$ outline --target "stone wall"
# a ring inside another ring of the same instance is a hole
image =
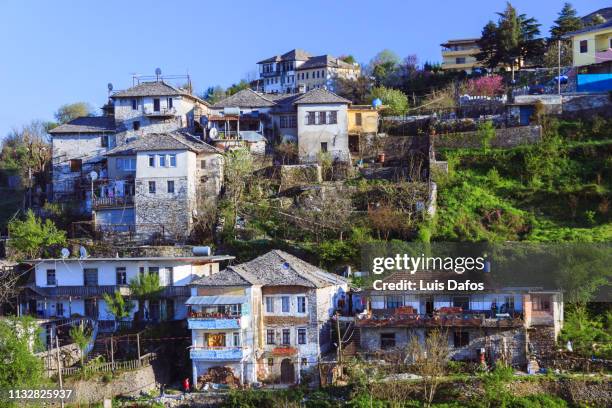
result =
[[[612,99],[609,94],[591,94],[589,95],[563,95],[563,116],[567,118],[574,118],[582,116],[587,116],[597,114],[612,118]]]
[[[508,148],[515,147],[520,145],[537,143],[541,140],[542,134],[541,126],[536,125],[496,129],[496,135],[490,142],[490,147],[499,148]],[[482,142],[475,131],[443,134],[432,136],[434,146],[437,148],[478,148],[482,147]]]
[[[284,165],[280,166],[280,190],[283,191],[296,187],[308,186],[314,184],[318,184],[322,182],[322,174],[321,167],[317,164],[309,164],[307,165]]]
[[[72,343],[61,347],[59,351],[62,367],[69,367],[80,361],[81,353],[80,349],[76,344]],[[57,360],[57,348],[39,353],[35,355],[41,359],[42,359],[45,369],[49,372],[50,375],[54,374],[53,371],[58,369]]]

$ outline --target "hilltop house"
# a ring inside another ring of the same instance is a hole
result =
[[[322,354],[328,351],[332,342],[330,318],[341,304],[347,290],[346,278],[326,272],[278,249],[245,263],[230,266],[223,271],[197,280],[192,283],[192,295],[188,300],[188,326],[192,331],[192,345],[190,353],[193,371],[193,383],[197,384],[198,377],[207,374],[209,369],[216,367],[229,367],[242,383],[267,382],[295,383],[300,381],[302,371],[312,369]]]
[[[52,159],[53,201],[67,204],[74,203],[83,214],[91,211],[91,172],[96,171],[96,180],[107,178],[106,160],[104,154],[115,147],[148,133],[171,132],[180,130],[196,134],[202,133],[200,118],[208,113],[208,103],[181,89],[172,86],[161,80],[152,82],[142,82],[126,90],[116,92],[110,96],[109,104],[105,108],[105,116],[96,116],[80,117],[49,131],[52,142]]]
[[[143,238],[155,236],[162,238],[180,241],[189,236],[198,217],[205,212],[205,206],[214,206],[222,185],[223,159],[220,151],[188,133],[175,131],[162,133],[148,133],[112,149],[105,154],[108,166],[108,177],[105,183],[101,183],[96,186],[94,201],[95,221],[96,228],[106,233],[119,233],[128,232]]]
[[[369,289],[362,294],[368,309],[356,318],[354,338],[362,352],[392,352],[406,349],[412,336],[423,342],[430,330],[439,329],[448,336],[448,344],[452,360],[469,360],[476,361],[486,358],[488,362],[504,357],[515,366],[526,367],[529,358],[528,353],[553,346],[563,324],[563,300],[561,292],[534,288],[497,287],[484,280],[484,291],[420,290],[402,291]],[[397,284],[405,281],[424,282],[447,282],[450,274],[436,271],[420,271],[414,274],[403,272],[395,272],[383,279],[383,284]],[[453,274],[452,278],[460,282],[466,281],[470,277]]]
[[[469,74],[476,68],[481,67],[481,64],[477,61],[476,56],[481,50],[478,44],[479,38],[470,38],[466,39],[453,39],[441,44],[442,50],[442,69],[447,70],[462,70]]]
[[[188,285],[198,278],[214,274],[219,271],[219,263],[234,258],[230,256],[209,256],[157,257],[135,256],[126,258],[114,257],[110,258],[98,257],[82,258],[38,259],[27,262],[35,267],[28,283],[20,294],[19,315],[31,315],[48,323],[47,327],[53,327],[54,321],[76,317],[86,317],[96,322],[100,330],[112,331],[115,327],[115,318],[107,308],[102,297],[103,293],[112,294],[117,290],[126,296],[130,296],[129,282],[141,273],[158,274],[162,290],[158,298],[139,305],[137,299],[131,299],[135,307],[126,321],[129,325],[140,309],[142,318],[151,321],[176,320],[184,319],[187,313],[185,302],[191,293]]]
[[[333,82],[335,78],[356,79],[361,74],[359,65],[348,63],[338,58],[328,55],[313,56],[304,50],[294,49],[284,54],[271,57],[258,62],[260,78],[263,84],[263,92],[268,93],[286,93],[307,92],[313,89],[322,88],[333,90]]]
[[[242,129],[246,127],[249,131],[265,136],[268,141],[289,141],[297,143],[299,160],[303,163],[315,162],[321,152],[329,152],[336,161],[350,161],[348,143],[348,109],[349,101],[323,88],[317,88],[304,93],[284,94],[260,94],[248,88],[220,101],[212,106],[213,115],[208,127],[209,140],[217,146],[227,146],[227,139],[241,141],[244,137]]]

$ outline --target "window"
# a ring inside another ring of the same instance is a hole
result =
[[[140,128],[140,121],[134,121],[133,124],[133,129],[134,131],[138,131]]]
[[[318,112],[318,124],[321,125],[326,124],[326,120],[327,112],[321,111],[322,112]]]
[[[155,194],[156,192],[156,185],[155,181],[150,181],[149,180],[148,185],[149,194]]]
[[[287,117],[285,116],[280,116],[280,128],[287,128]]]
[[[329,117],[329,124],[337,124],[337,111],[331,111]]]
[[[160,111],[160,99],[158,98],[154,98],[153,101],[153,110],[156,112]]]
[[[386,308],[391,309],[393,309],[404,306],[403,297],[404,296],[398,295],[390,295],[386,297],[386,301],[387,305]]]
[[[453,297],[453,307],[460,307],[464,311],[469,310],[469,306],[470,300],[468,296],[455,296],[457,297]]]
[[[82,271],[84,271],[84,286],[97,286],[98,284],[98,270],[95,268],[86,268]]]
[[[155,167],[155,155],[149,155],[148,158],[149,167]]]
[[[513,311],[515,310],[515,300],[513,296],[507,296],[505,297],[504,310],[505,308],[504,312]]]
[[[296,128],[297,126],[297,116],[295,115],[292,115],[288,116],[288,127],[291,128]]]
[[[281,298],[282,308],[283,309],[281,309],[283,313],[289,313],[290,311],[290,297],[288,296],[282,296]]]
[[[170,180],[168,181],[167,182],[167,192],[171,194],[173,194],[175,192],[174,187],[174,181]]]
[[[358,112],[355,117],[355,122],[356,126],[361,126],[362,124],[362,113]]]
[[[550,301],[548,297],[544,296],[533,296],[532,305],[532,309],[535,311],[550,311]]]
[[[298,328],[297,333],[298,340],[298,344],[305,344],[307,343],[306,338],[306,328]]]
[[[307,358],[301,358],[301,366],[306,367],[308,366],[308,362]]]
[[[167,103],[168,109],[172,109],[173,107],[173,98],[169,97],[171,98],[168,98]]]
[[[73,172],[80,172],[82,168],[82,160],[80,159],[71,159],[70,162],[70,171]]]
[[[300,313],[306,313],[306,297],[304,296],[298,296],[297,299],[297,312]]]
[[[159,159],[159,166],[162,167],[166,167],[166,156],[164,155],[158,155]]]
[[[274,298],[272,297],[267,297],[265,298],[266,306],[266,312],[269,313],[274,313]]]
[[[149,267],[148,270],[148,274],[154,274],[159,276],[159,267]]]
[[[130,171],[135,171],[136,169],[136,159],[134,158],[117,158],[116,161],[116,168],[117,170]]]
[[[307,125],[313,125],[316,123],[315,120],[315,116],[316,112],[307,112]]]
[[[290,345],[290,329],[283,329],[282,332],[282,345]]]
[[[164,267],[158,270],[160,287],[161,286],[172,286],[173,284],[173,267]]]
[[[268,358],[267,361],[268,366],[270,366],[270,367],[274,365],[274,359],[272,358]]]
[[[55,269],[47,269],[46,272],[47,285],[49,286],[56,285],[56,273]]]
[[[137,99],[133,99],[131,100],[132,110],[138,110],[138,103]]]
[[[328,143],[326,142],[322,142],[321,145],[321,152],[323,152],[324,153],[328,151]]]
[[[588,51],[588,40],[581,40],[579,44],[580,49],[580,53],[587,53]]]
[[[116,270],[116,285],[127,285],[127,281],[126,268],[124,267],[117,267]]]
[[[236,347],[240,346],[240,333],[238,332],[234,332],[233,335],[233,345]]]
[[[101,147],[108,147],[109,145],[109,136],[107,135],[102,135],[101,138]]]
[[[175,154],[171,154],[170,156],[169,154],[169,166],[172,167],[176,167],[177,163],[176,160],[176,156]]]
[[[275,331],[272,329],[268,329],[266,335],[266,344],[272,345],[275,344]]]
[[[465,64],[466,62],[466,58],[464,57],[456,57],[456,64]]]
[[[56,305],[56,316],[63,316],[64,314],[64,305],[62,302],[58,302]]]
[[[396,344],[395,333],[381,333],[380,336],[380,343],[381,349],[389,349],[395,347]]]
[[[469,343],[469,333],[460,331],[458,332],[454,332],[453,341],[454,346],[455,348],[467,346]]]

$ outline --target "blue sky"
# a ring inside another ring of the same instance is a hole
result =
[[[132,73],[153,74],[156,67],[160,67],[164,74],[190,74],[197,92],[216,84],[227,86],[255,70],[257,61],[296,48],[302,48],[314,54],[352,54],[361,62],[368,62],[380,49],[389,48],[402,57],[416,53],[420,62],[440,60],[440,43],[447,39],[478,36],[483,25],[505,7],[505,0],[363,1],[359,0],[237,1],[155,1],[63,1],[0,0],[0,79],[3,98],[0,107],[0,138],[12,128],[34,119],[52,120],[55,109],[65,103],[84,101],[98,108],[105,102],[107,83],[112,82],[116,90],[130,86]],[[537,18],[546,33],[564,2],[555,0],[515,0],[511,3],[521,12]],[[580,16],[610,5],[610,0],[573,0]]]

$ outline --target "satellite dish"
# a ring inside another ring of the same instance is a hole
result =
[[[62,259],[65,259],[69,257],[70,256],[70,252],[68,248],[62,248],[61,251],[61,255]]]
[[[97,180],[98,179],[98,175],[97,172],[93,171],[92,170],[89,174],[90,179],[93,181]]]
[[[218,130],[215,128],[211,128],[209,131],[209,136],[214,139],[215,138],[216,138],[218,134]]]
[[[109,82],[107,85],[107,88],[110,93],[113,89],[113,84]]]
[[[86,259],[88,255],[87,252],[86,248],[84,246],[80,246],[79,249],[79,253],[80,259]]]
[[[282,265],[282,268],[286,270],[290,269],[288,268],[290,267],[288,262],[284,262]]]

